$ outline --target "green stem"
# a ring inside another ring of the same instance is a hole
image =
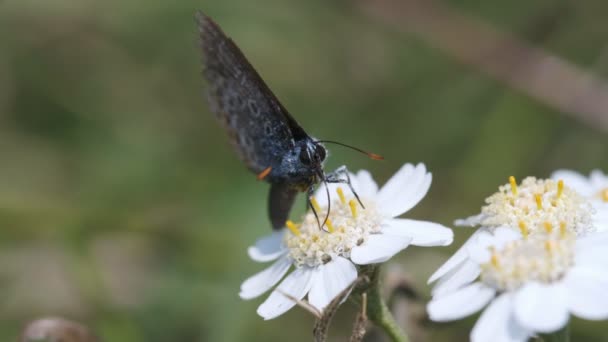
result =
[[[563,328],[553,333],[545,335],[543,340],[544,340],[548,342],[569,342],[570,338],[569,323]]]
[[[372,270],[370,278],[370,286],[367,292],[367,314],[370,320],[375,323],[378,327],[382,328],[391,339],[393,342],[408,342],[408,337],[398,325],[394,319],[390,311],[382,297],[380,288],[379,265]]]

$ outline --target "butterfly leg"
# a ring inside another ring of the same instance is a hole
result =
[[[327,212],[324,219],[322,223],[319,218],[317,210],[319,206],[313,205],[313,198],[315,190],[315,186],[311,184],[307,191],[307,209],[310,208],[317,221],[319,229],[329,233],[329,231],[324,228],[329,218],[329,214],[331,211],[331,202],[329,196],[329,191],[326,185],[325,187],[327,195]]]
[[[312,199],[314,195],[315,190],[315,186],[311,184],[308,188],[307,193],[307,207],[311,209],[315,217],[319,227],[319,229],[322,229],[322,227],[317,211],[315,207],[312,203]]]
[[[347,185],[363,209],[365,209],[365,207],[361,201],[358,194],[353,187],[347,167],[343,165],[332,172],[327,174],[324,181],[328,183],[342,183]]]

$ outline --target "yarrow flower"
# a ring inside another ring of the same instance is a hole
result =
[[[357,277],[357,266],[384,262],[411,244],[419,246],[447,246],[454,240],[452,231],[442,225],[430,222],[395,218],[411,209],[425,196],[430,186],[432,177],[423,164],[406,164],[379,190],[368,171],[361,171],[350,175],[352,185],[359,196],[364,207],[349,193],[336,184],[329,184],[327,190],[332,194],[330,203],[326,196],[326,189],[322,186],[311,201],[319,217],[323,219],[330,207],[328,221],[321,231],[313,213],[309,210],[299,225],[288,221],[284,230],[258,240],[248,251],[254,261],[265,262],[276,260],[272,266],[246,280],[241,286],[240,297],[244,299],[256,298],[273,287],[293,268],[293,269],[259,307],[257,313],[265,319],[272,319],[284,313],[295,305],[294,298],[300,300],[307,296],[309,304],[321,311],[339,294],[350,286]]]
[[[431,276],[429,282],[438,281],[432,291],[433,297],[427,308],[431,319],[438,321],[448,321],[463,318],[480,310],[488,305],[471,332],[471,341],[525,341],[534,334],[555,332],[566,325],[571,314],[584,318],[595,320],[608,318],[608,299],[602,294],[608,283],[608,252],[604,247],[608,241],[608,233],[598,233],[595,207],[584,194],[580,194],[570,178],[560,177],[545,180],[528,177],[519,185],[512,176],[507,184],[499,187],[499,191],[487,198],[480,214],[455,222],[459,225],[480,226],[452,257]]]
[[[564,229],[573,236],[581,236],[598,231],[594,218],[595,210],[591,204],[586,198],[570,187],[569,183],[563,180],[541,179],[531,177],[525,178],[519,186],[514,177],[510,177],[509,182],[499,187],[499,191],[487,198],[480,214],[464,219],[455,221],[455,225],[474,226],[480,227],[450,259],[445,263],[430,277],[429,282],[438,282],[432,290],[433,295],[440,295],[452,291],[473,280],[478,276],[478,266],[469,256],[470,249],[475,247],[479,240],[479,234],[491,234],[500,228],[510,229],[526,237],[544,233],[548,230],[555,229]],[[497,235],[496,239],[500,240],[505,235]]]
[[[547,229],[543,232],[526,236],[508,227],[499,227],[493,232],[481,231],[473,237],[477,242],[468,245],[468,252],[477,269],[475,277],[480,279],[462,284],[454,291],[433,297],[427,307],[430,318],[436,321],[451,321],[471,315],[488,305],[471,332],[471,341],[524,341],[538,333],[550,333],[561,329],[567,324],[570,314],[589,320],[608,319],[608,297],[604,295],[608,283],[608,250],[604,247],[608,241],[608,233],[598,233],[579,238],[563,225],[556,229]]]
[[[602,231],[608,230],[608,176],[599,170],[592,170],[588,178],[577,172],[569,170],[559,170],[554,172],[551,176],[552,179],[561,179],[568,184],[575,190],[589,201],[593,206],[596,212],[594,216],[594,223],[599,230]]]

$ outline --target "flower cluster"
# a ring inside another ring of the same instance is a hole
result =
[[[430,318],[436,321],[456,320],[485,309],[471,332],[471,341],[524,341],[539,334],[556,332],[567,324],[571,315],[591,320],[608,319],[608,297],[604,296],[608,281],[608,177],[596,170],[588,178],[572,171],[559,170],[548,179],[527,177],[519,184],[513,176],[486,200],[479,214],[455,221],[456,226],[477,227],[470,238],[428,280],[433,283],[432,298],[427,307]],[[405,164],[380,190],[367,171],[350,174],[351,184],[359,197],[337,184],[323,185],[311,200],[312,210],[306,213],[299,223],[288,221],[285,228],[259,240],[249,250],[250,257],[257,262],[275,261],[270,267],[246,280],[241,287],[240,296],[245,299],[255,298],[274,288],[271,294],[258,308],[258,314],[266,319],[272,319],[284,313],[306,297],[309,304],[321,312],[341,293],[348,289],[365,265],[382,263],[410,245],[425,246],[445,246],[453,241],[453,232],[440,224],[397,217],[414,207],[427,194],[432,178],[423,164]]]
[[[564,327],[572,314],[585,319],[595,320],[608,318],[608,299],[602,294],[608,283],[608,254],[605,245],[608,240],[608,233],[603,233],[608,222],[608,198],[604,201],[604,193],[608,187],[608,178],[599,172],[593,172],[590,180],[571,171],[558,171],[549,179],[526,178],[519,186],[513,177],[494,194],[487,198],[480,214],[455,222],[459,225],[479,227],[457,252],[430,277],[429,282],[436,282],[432,292],[433,297],[427,307],[430,318],[437,321],[450,321],[468,316],[487,306],[471,333],[471,341],[503,340],[508,341],[525,341],[530,337],[540,333],[552,333]]]
[[[280,283],[266,300],[258,307],[258,314],[266,319],[272,319],[284,313],[296,304],[294,299],[300,300],[307,296],[309,304],[321,311],[339,294],[350,286],[358,275],[358,266],[385,262],[397,253],[410,245],[425,246],[444,246],[452,243],[453,235],[451,230],[436,223],[407,219],[396,218],[414,207],[426,194],[430,186],[432,177],[423,164],[413,165],[406,163],[380,190],[368,172],[362,171],[350,175],[351,183],[360,200],[337,184],[329,184],[327,189],[321,187],[311,201],[315,211],[308,211],[299,224],[288,221],[284,230],[259,240],[248,251],[254,261],[265,262],[276,260],[272,266],[248,279],[242,284],[240,295],[243,299],[255,298]],[[321,230],[317,216],[322,219],[328,216]],[[294,271],[284,277],[292,267]],[[331,195],[330,199],[325,195],[328,191]]]

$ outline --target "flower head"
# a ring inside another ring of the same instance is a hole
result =
[[[330,208],[323,231],[319,229],[318,221],[312,211],[305,215],[301,224],[297,225],[290,221],[286,223],[292,234],[285,234],[284,243],[289,250],[289,256],[293,259],[295,267],[307,266],[314,267],[331,261],[332,255],[350,258],[352,250],[360,246],[373,234],[381,234],[383,217],[377,210],[373,201],[366,201],[365,210],[354,197],[347,200],[342,187],[337,187],[335,195],[339,200],[332,201],[331,208],[325,206],[321,207],[315,197],[311,199],[318,215],[323,219]]]
[[[582,196],[570,187],[568,183],[563,180],[541,179],[530,177],[525,178],[521,184],[517,185],[514,177],[510,177],[509,183],[499,187],[499,191],[487,198],[480,215],[475,216],[462,220],[457,220],[456,225],[480,225],[491,229],[503,226],[513,227],[517,229],[525,230],[529,233],[542,232],[548,223],[553,226],[566,225],[570,231],[576,234],[583,234],[594,230],[591,218],[593,213],[591,204]]]
[[[356,198],[337,184],[329,184],[327,190],[322,186],[311,201],[319,217],[324,219],[329,209],[328,219],[322,230],[311,210],[307,213],[299,224],[288,221],[284,230],[259,240],[249,251],[250,257],[257,261],[269,261],[278,259],[272,266],[248,279],[242,284],[240,296],[245,299],[257,297],[277,284],[293,265],[294,271],[285,278],[258,309],[258,313],[266,319],[277,317],[295,305],[293,298],[300,300],[306,296],[310,304],[321,311],[357,278],[357,266],[384,262],[409,245],[430,246],[449,245],[452,241],[453,235],[451,230],[436,223],[406,219],[395,218],[412,208],[426,195],[431,183],[431,175],[422,163],[416,166],[406,164],[379,190],[371,175],[365,171],[350,175],[352,185],[360,198],[363,207]],[[327,191],[332,195],[329,201],[326,195]]]
[[[447,321],[463,318],[478,311],[489,304],[471,332],[471,341],[505,340],[512,341],[526,341],[532,334],[553,332],[562,328],[568,321],[570,314],[590,320],[608,319],[608,299],[603,292],[608,283],[608,252],[604,249],[608,238],[607,233],[596,233],[580,238],[564,229],[557,231],[546,231],[527,238],[509,228],[501,227],[492,232],[482,231],[474,237],[478,243],[470,245],[470,260],[476,267],[475,276],[452,292],[435,295],[428,305],[430,318],[437,321]]]
[[[480,278],[481,282],[500,291],[507,291],[516,290],[527,282],[534,281],[549,283],[560,279],[574,263],[574,250],[575,236],[564,230],[558,237],[551,233],[538,234],[525,238],[513,240],[503,245],[501,250],[492,247],[488,250],[477,250],[477,257],[482,256],[476,260],[480,263],[481,273]]]
[[[456,225],[481,226],[450,259],[439,268],[430,278],[428,282],[437,282],[433,290],[434,295],[444,294],[454,290],[473,280],[479,275],[478,266],[471,259],[471,253],[481,241],[478,235],[491,234],[498,229],[509,229],[524,237],[530,237],[533,241],[538,233],[543,236],[549,231],[562,231],[565,236],[582,236],[599,231],[594,208],[588,200],[571,187],[569,180],[559,179],[538,179],[531,177],[525,178],[522,183],[518,185],[513,176],[509,178],[509,183],[500,186],[498,191],[487,198],[480,214],[461,220],[456,220]],[[506,234],[502,233],[495,236],[496,240],[509,239]]]

